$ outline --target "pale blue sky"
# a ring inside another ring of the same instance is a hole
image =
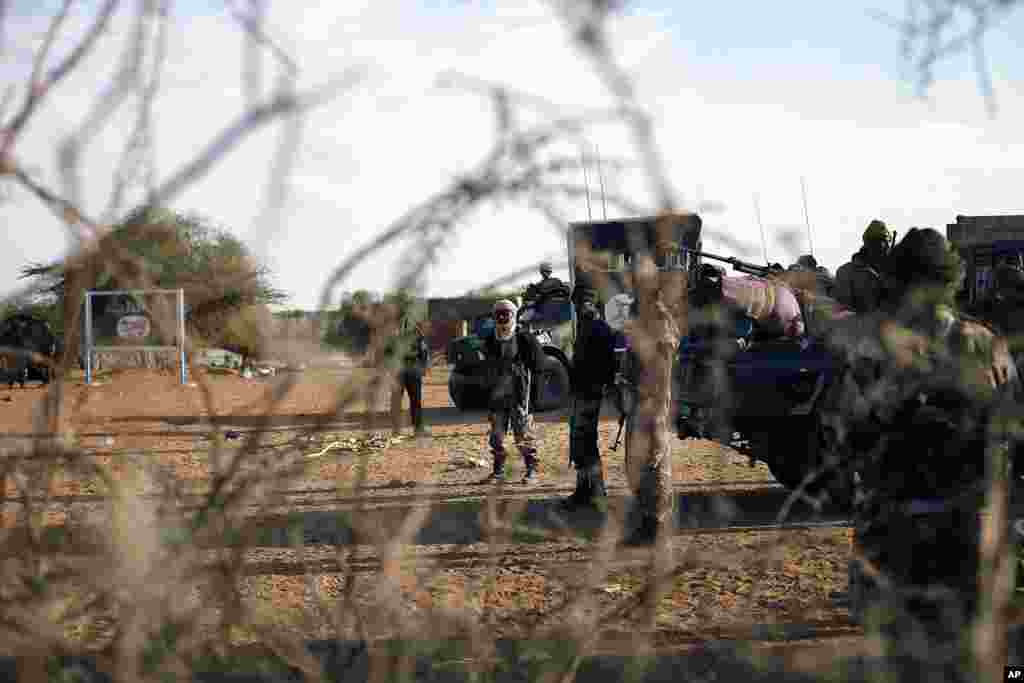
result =
[[[752,197],[757,194],[767,231],[804,230],[799,178],[806,175],[815,253],[833,270],[857,248],[866,221],[879,216],[901,232],[916,224],[941,228],[958,213],[1024,213],[1018,194],[1024,171],[1019,159],[1024,69],[1015,37],[1024,29],[1024,11],[993,31],[987,43],[1000,109],[997,119],[988,119],[970,58],[959,55],[939,65],[929,102],[917,99],[897,32],[868,15],[872,9],[902,17],[905,2],[671,3],[633,3],[611,32],[633,74],[642,100],[658,118],[658,135],[672,180],[687,205],[698,195],[725,203],[725,211],[705,216],[708,228],[753,245],[746,257],[761,258]],[[270,2],[273,31],[305,67],[309,84],[356,64],[366,65],[367,77],[352,95],[314,115],[307,126],[282,224],[271,234],[254,227],[277,130],[263,131],[175,203],[175,207],[202,213],[246,238],[266,257],[296,306],[312,307],[331,268],[413,204],[428,196],[482,157],[494,126],[486,98],[435,88],[436,75],[449,67],[546,97],[570,110],[606,102],[600,83],[578,59],[543,3],[423,2],[286,3]],[[158,104],[157,165],[164,178],[242,107],[238,84],[240,35],[217,3],[176,2],[166,93]],[[488,211],[466,226],[425,285],[429,295],[454,295],[519,268],[564,253],[564,246],[541,217],[522,210]],[[18,157],[55,188],[53,131],[70,131],[106,79],[120,44],[110,44],[52,96],[46,112],[18,146]],[[0,292],[17,287],[16,269],[26,261],[56,258],[64,249],[63,228],[24,193],[0,207],[5,236],[0,244]],[[88,149],[90,208],[99,213],[119,147],[116,127]],[[391,285],[400,253],[394,249],[355,271],[341,289],[384,289]],[[5,30],[26,50],[39,23],[21,13]],[[602,155],[627,152],[620,131],[595,131]],[[7,79],[24,80],[24,64],[8,61],[0,70]],[[641,176],[633,172],[622,177],[623,188],[642,190]],[[773,241],[769,258],[787,262],[793,257]],[[568,206],[570,220],[586,219],[586,205]],[[110,38],[116,41],[128,28],[121,20]]]

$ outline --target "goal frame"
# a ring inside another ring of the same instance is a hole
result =
[[[181,385],[187,384],[186,344],[185,333],[184,288],[172,289],[106,290],[87,290],[84,295],[84,349],[85,383],[91,386],[93,379],[94,356],[97,351],[176,351],[180,367],[179,376]],[[141,296],[176,294],[177,344],[172,346],[151,345],[113,346],[106,345],[96,346],[94,340],[92,299],[96,297],[115,296]]]

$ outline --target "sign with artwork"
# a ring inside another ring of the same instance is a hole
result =
[[[139,315],[131,314],[122,316],[117,320],[116,329],[117,336],[121,338],[142,339],[149,337],[151,329],[150,319],[145,315]]]
[[[103,295],[97,293],[92,296],[91,313],[93,346],[174,346],[177,342],[176,300],[172,294],[118,294]],[[164,323],[160,324],[160,316],[164,316]]]

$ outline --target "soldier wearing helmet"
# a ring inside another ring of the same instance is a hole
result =
[[[844,370],[826,395],[821,419],[832,438],[831,463],[852,467],[856,490],[853,515],[855,559],[851,564],[851,604],[856,617],[869,607],[885,620],[891,648],[905,658],[904,644],[923,634],[931,643],[953,644],[978,607],[979,516],[984,500],[987,448],[1009,443],[1008,435],[1000,432],[1002,402],[1016,391],[1020,383],[1005,340],[988,328],[959,314],[952,306],[964,272],[961,261],[941,233],[931,229],[910,230],[884,261],[885,295],[877,312],[838,322],[829,337],[833,347],[845,361]],[[920,665],[955,665],[931,660]],[[916,680],[928,680],[927,671],[914,676]],[[929,657],[955,648],[931,650]]]
[[[538,464],[530,410],[531,380],[540,373],[543,351],[533,335],[518,329],[516,324],[517,306],[511,301],[504,299],[496,302],[493,307],[495,326],[493,333],[483,339],[483,352],[490,369],[492,390],[489,408],[489,443],[493,457],[493,470],[487,481],[499,483],[504,481],[506,454],[504,438],[510,426],[516,443],[524,459],[525,469],[523,483],[532,483],[535,479]]]
[[[875,219],[870,222],[863,235],[863,246],[848,262],[839,268],[835,276],[834,295],[838,302],[859,313],[866,313],[876,310],[880,304],[884,295],[882,271],[885,259],[892,245],[893,235],[882,220]]]

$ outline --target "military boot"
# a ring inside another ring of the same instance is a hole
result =
[[[643,547],[652,546],[657,542],[659,534],[661,531],[659,522],[652,516],[645,515],[641,517],[640,522],[637,527],[624,538],[620,544],[624,547]]]
[[[505,482],[505,466],[506,454],[503,452],[493,454],[493,472],[480,483],[486,483],[501,484]]]
[[[525,458],[525,470],[521,484],[534,484],[537,478],[538,462],[537,457],[532,455]]]
[[[573,494],[559,502],[559,507],[565,511],[570,511],[589,508],[604,511],[607,505],[607,493],[600,464],[587,467],[577,468],[576,487]]]

